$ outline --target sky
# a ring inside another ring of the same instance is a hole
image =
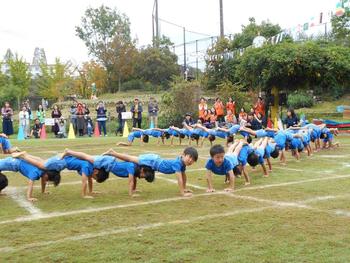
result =
[[[77,64],[89,60],[87,49],[82,41],[76,36],[75,27],[80,25],[81,19],[86,9],[90,7],[96,8],[102,5],[117,9],[128,16],[130,20],[132,37],[137,38],[139,47],[151,44],[152,36],[152,12],[154,0],[62,0],[58,1],[48,0],[13,0],[0,2],[0,61],[8,48],[31,63],[35,47],[44,48],[48,62],[52,64],[57,56],[63,61],[71,60]],[[242,24],[248,24],[248,17],[255,17],[258,23],[267,19],[273,23],[277,23],[283,28],[288,28],[309,22],[312,17],[318,17],[320,12],[335,10],[336,0],[223,0],[224,12],[224,26],[225,34],[240,33]],[[187,33],[186,39],[191,40],[203,38],[207,35],[214,36],[219,35],[219,0],[159,0],[159,17],[163,19],[185,27],[189,30],[206,34],[202,35]],[[182,40],[182,29],[165,23],[161,21],[160,26],[161,34],[168,35],[175,44],[180,44]]]

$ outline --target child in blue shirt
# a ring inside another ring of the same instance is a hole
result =
[[[82,152],[78,152],[66,149],[64,153],[66,157],[67,156],[72,156],[86,161],[93,165],[94,169],[103,169],[107,172],[111,172],[116,176],[124,178],[128,178],[129,182],[129,195],[134,197],[137,196],[136,191],[137,193],[136,186],[137,182],[137,178],[144,178],[148,182],[154,182],[154,170],[147,166],[143,165],[137,165],[131,162],[121,162],[117,161],[114,157],[105,155],[101,155],[93,156]]]
[[[229,192],[235,191],[234,190],[235,175],[239,175],[241,173],[239,167],[238,155],[241,150],[243,145],[243,141],[241,141],[237,144],[232,144],[228,150],[226,154],[224,149],[222,145],[214,145],[210,150],[210,156],[211,156],[208,160],[206,164],[207,174],[206,173],[207,181],[208,185],[207,192],[215,192],[212,181],[212,174],[224,175],[229,177],[229,187],[223,190]]]
[[[141,129],[134,128],[133,127],[132,132],[129,133],[128,138],[128,143],[122,142],[117,143],[118,146],[130,146],[132,145],[135,138],[140,138],[141,146],[144,143],[148,143],[149,139],[149,137],[148,135],[144,135]]]
[[[94,168],[91,164],[86,161],[70,156],[65,156],[64,152],[61,156],[54,156],[45,161],[39,157],[34,156],[29,154],[25,152],[21,152],[12,154],[14,158],[19,158],[43,170],[51,170],[59,172],[64,169],[73,170],[78,172],[78,174],[82,176],[82,198],[93,198],[92,195],[96,192],[93,192],[93,178],[99,183],[105,181],[108,177],[108,173],[103,168],[99,169]]]
[[[191,165],[198,160],[198,153],[196,149],[192,147],[188,147],[184,150],[183,154],[175,159],[168,160],[166,159],[162,159],[159,155],[153,154],[147,154],[141,155],[137,157],[125,154],[118,153],[111,149],[104,154],[110,155],[122,160],[129,162],[133,162],[142,166],[149,166],[154,170],[166,174],[176,174],[178,181],[179,189],[182,196],[188,197],[192,195],[191,191],[186,188],[187,175],[185,174],[186,167]]]
[[[41,179],[41,185],[43,195],[45,193],[46,183],[51,180],[55,186],[59,185],[61,177],[59,172],[51,170],[40,169],[23,160],[18,159],[9,157],[0,160],[0,172],[5,171],[20,172],[21,174],[29,179],[28,187],[27,192],[27,201],[37,201],[37,199],[33,197],[33,193],[34,181]]]

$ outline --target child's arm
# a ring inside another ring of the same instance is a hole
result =
[[[83,172],[82,177],[82,197],[85,198],[94,198],[91,196],[87,195],[88,178],[88,176],[86,176]]]
[[[266,159],[269,169],[270,173],[272,170],[272,164],[270,158],[266,158]]]
[[[65,149],[61,157],[62,160],[65,156],[72,156],[77,158],[83,160],[90,162],[92,164],[94,163],[94,159],[91,155],[81,152],[74,151],[69,149]]]
[[[41,179],[41,190],[43,194],[47,193],[49,193],[45,191],[46,189],[46,184],[47,180],[45,180],[42,176]]]
[[[112,148],[105,153],[102,154],[105,155],[109,155],[121,160],[128,162],[132,162],[138,164],[139,162],[139,161],[138,157],[125,154],[119,153],[115,151]]]
[[[8,138],[8,136],[6,134],[2,133],[0,133],[0,137]]]
[[[90,196],[92,193],[93,195],[93,180],[91,176],[89,177],[88,178],[88,188]]]
[[[182,176],[184,191],[186,193],[192,193],[192,190],[188,189],[187,189],[186,185],[187,181],[187,176],[185,172],[182,172]]]
[[[185,193],[184,183],[184,179],[182,174],[181,172],[177,172],[176,175],[178,180],[178,184],[180,192],[181,195],[185,197],[189,197],[193,195],[190,193]],[[185,183],[186,185],[186,180]]]
[[[230,192],[234,191],[234,187],[235,177],[232,170],[230,170],[229,173],[229,188],[224,189],[224,191],[229,192]]]
[[[268,177],[268,173],[266,167],[264,163],[261,164],[261,165],[264,175],[264,177]]]
[[[212,177],[212,172],[209,170],[208,169],[206,174],[207,180],[207,184],[208,186],[206,192],[215,192],[215,189],[213,188]]]
[[[220,131],[227,132],[228,134],[229,130],[230,129],[220,127],[215,128]]]
[[[28,184],[27,195],[27,200],[33,202],[38,200],[32,196],[33,192],[34,181],[30,180],[29,180]]]
[[[128,142],[126,143],[124,142],[120,142],[116,145],[121,146],[131,146],[132,144],[132,142]]]
[[[135,127],[131,129],[134,131],[139,131],[143,132],[145,130],[138,128]]]

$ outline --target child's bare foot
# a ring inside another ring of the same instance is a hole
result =
[[[266,178],[270,176],[269,175],[265,175],[262,177]]]
[[[11,154],[13,158],[18,158],[23,157],[26,153],[26,151],[21,151],[23,152],[15,152]]]
[[[63,159],[66,155],[67,157],[67,154],[69,150],[70,149],[66,148],[65,149],[61,155],[60,154],[60,159]]]
[[[114,151],[111,147],[110,149],[102,154],[103,155],[112,155],[110,154],[114,152]]]
[[[187,193],[192,193],[194,192],[190,189],[185,189],[184,192]]]
[[[82,197],[85,199],[93,199],[94,197],[90,195],[86,195]]]
[[[28,198],[27,200],[31,202],[34,202],[38,200],[35,198]]]

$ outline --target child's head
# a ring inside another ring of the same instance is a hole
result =
[[[0,191],[1,191],[8,186],[8,180],[6,176],[0,172]]]
[[[54,186],[58,186],[60,182],[61,179],[60,172],[55,170],[49,170],[47,171],[46,172],[47,176],[47,180],[53,182]]]
[[[198,160],[198,153],[196,149],[192,147],[188,147],[186,148],[185,148],[183,153],[182,155],[182,159],[186,167],[191,165]]]
[[[209,135],[208,138],[209,141],[211,142],[215,141],[216,138],[215,135]]]
[[[142,141],[145,143],[148,143],[149,141],[149,136],[147,135],[143,135]]]
[[[252,138],[249,134],[248,137],[246,139],[248,144],[250,144],[252,142]]]
[[[199,135],[197,134],[192,134],[191,137],[192,140],[194,140],[198,141],[199,139]]]
[[[93,171],[92,177],[97,181],[95,182],[101,183],[105,181],[105,180],[109,178],[109,172],[108,172],[103,168],[96,169],[96,167]]]
[[[210,149],[210,155],[216,166],[220,166],[224,161],[224,159],[225,151],[223,146],[218,144],[213,146]]]
[[[327,134],[325,133],[321,133],[320,138],[322,139],[326,139],[327,138]]]
[[[185,134],[181,133],[180,132],[179,136],[182,140],[183,139],[185,138]]]
[[[233,172],[235,176],[241,175],[241,170],[238,164],[237,167],[236,165],[233,169]]]
[[[166,132],[162,133],[162,135],[163,138],[169,139],[171,135],[170,136],[169,132]]]
[[[143,165],[139,166],[139,172],[137,177],[142,178],[143,178],[148,182],[150,183],[154,181],[155,177],[155,173],[153,169],[151,167]]]
[[[270,154],[270,156],[275,159],[279,156],[279,151],[278,147],[275,147],[274,152],[273,150]]]
[[[234,140],[234,136],[233,135],[229,135],[227,138],[227,143],[232,143]]]
[[[40,124],[40,122],[38,118],[36,118],[34,122],[36,123],[34,124]]]
[[[259,161],[258,155],[254,152],[250,152],[252,153],[248,154],[247,161],[248,162],[250,166],[255,167],[258,163],[258,159]]]

